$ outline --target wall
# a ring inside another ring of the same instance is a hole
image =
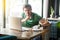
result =
[[[48,8],[48,0],[44,0],[43,3],[44,3],[43,6],[43,18],[47,18]]]

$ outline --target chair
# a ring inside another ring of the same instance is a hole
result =
[[[6,35],[0,34],[0,40],[17,40],[17,37],[16,36]]]

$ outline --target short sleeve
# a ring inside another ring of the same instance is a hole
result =
[[[43,18],[37,14],[36,13],[35,17],[37,21],[41,20]]]
[[[25,14],[23,12],[21,15],[23,20]]]
[[[35,24],[39,24],[39,21],[43,18],[37,14],[35,14],[34,17],[34,22]]]

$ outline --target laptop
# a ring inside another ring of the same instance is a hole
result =
[[[21,26],[21,18],[17,17],[10,17],[9,22],[10,29],[22,30],[20,29],[22,29]]]
[[[19,30],[25,31],[26,30],[30,30],[31,28],[23,27],[21,26],[22,22],[21,23],[21,18],[17,17],[11,17],[9,23],[10,21],[10,29],[17,30],[21,31]],[[36,31],[44,29],[42,28],[38,29],[35,27],[38,27],[36,24],[32,29],[32,30]]]

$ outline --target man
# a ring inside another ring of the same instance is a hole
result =
[[[23,10],[24,12],[22,14],[22,21],[21,19],[22,25],[22,29],[23,27],[26,28],[31,28],[36,25],[38,25],[40,20],[42,20],[42,17],[33,12],[32,11],[31,5],[27,4],[25,6],[24,4]],[[34,40],[40,40],[41,39],[40,36],[33,39]],[[44,24],[45,24],[45,23],[44,22]]]
[[[25,27],[31,28],[35,25],[38,25],[40,19],[42,19],[42,17],[41,17],[35,13],[32,12],[32,10],[31,5],[27,4],[25,5],[24,5],[23,9],[24,13],[22,13],[22,18],[21,23],[22,21],[22,26]]]
[[[34,25],[38,25],[39,24],[39,20],[43,18],[41,17],[35,13],[32,12],[32,10],[31,5],[27,4],[25,5],[24,5],[23,9],[24,13],[22,13],[22,21],[21,19],[22,24],[22,28],[23,30],[27,28],[29,29],[33,27]],[[37,37],[32,40],[40,40],[41,39],[39,35],[38,37]]]
[[[38,25],[39,23],[39,22],[43,21],[43,18],[35,13],[33,12],[32,11],[31,5],[27,4],[23,6],[23,10],[24,12],[22,14],[22,18],[21,23],[22,21],[22,26],[25,27],[32,28],[34,25]],[[48,23],[48,21],[44,21],[42,25],[42,22],[41,25],[48,26],[50,25],[44,25]]]

